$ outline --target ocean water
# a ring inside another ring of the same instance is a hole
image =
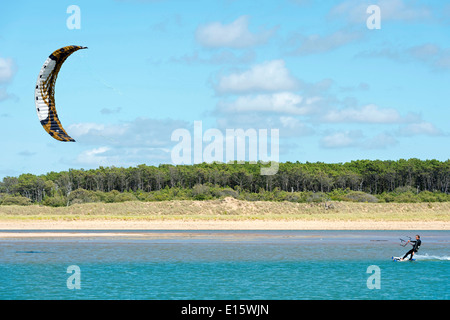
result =
[[[408,299],[430,300],[450,298],[450,231],[417,231],[410,233],[403,231],[162,231],[144,231],[127,231],[127,235],[97,237],[93,234],[105,231],[84,231],[93,235],[84,237],[34,238],[0,238],[0,299],[46,299],[130,299],[187,300],[266,300],[339,299],[399,300]],[[401,247],[399,238],[413,237],[416,233],[420,233],[423,243],[415,262],[393,262],[390,257],[402,255],[412,247]]]

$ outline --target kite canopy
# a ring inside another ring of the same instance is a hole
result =
[[[54,94],[55,90],[54,91],[57,76],[62,65],[69,56],[76,51],[81,49],[85,49],[88,47],[76,46],[66,46],[55,51],[48,57],[40,71],[35,88],[35,102],[37,114],[42,126],[54,139],[61,141],[75,141],[66,132],[62,126],[58,117],[56,110]]]

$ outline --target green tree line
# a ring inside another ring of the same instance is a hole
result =
[[[404,202],[427,201],[450,201],[450,161],[413,159],[392,161],[372,160],[358,160],[345,163],[299,162],[291,162],[279,163],[279,171],[274,175],[260,175],[261,167],[267,166],[262,163],[221,163],[186,165],[171,165],[165,164],[157,166],[140,165],[136,167],[123,168],[115,167],[101,167],[89,170],[77,169],[60,172],[50,172],[44,175],[23,174],[17,177],[5,177],[0,184],[0,204],[22,204],[37,203],[49,205],[68,205],[73,203],[102,201],[107,202],[134,200],[152,201],[176,199],[210,199],[228,196],[249,200],[302,201],[312,201],[325,197],[337,200],[362,201],[399,201]]]

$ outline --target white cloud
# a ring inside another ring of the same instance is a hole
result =
[[[272,129],[278,129],[280,134],[280,139],[285,141],[285,139],[294,138],[297,142],[300,137],[308,136],[314,133],[314,129],[306,123],[295,117],[290,116],[262,115],[261,113],[249,112],[240,113],[238,117],[234,116],[234,118],[231,114],[225,115],[221,115],[216,118],[218,129],[224,132],[227,129],[233,129],[240,128],[244,130],[250,129],[254,129],[257,131],[261,129],[266,129],[270,131]]]
[[[435,127],[432,123],[424,121],[421,122],[409,124],[399,129],[399,134],[403,136],[428,135],[431,136],[436,136],[443,135],[442,131]]]
[[[331,133],[323,137],[320,141],[320,146],[324,148],[334,149],[335,148],[352,148],[352,147],[364,149],[384,149],[388,147],[396,145],[398,142],[392,134],[388,133],[381,133],[373,137],[369,138],[365,137],[361,130],[347,130],[345,131],[339,131]]]
[[[283,137],[293,137],[298,138],[298,137],[310,135],[314,133],[314,129],[303,122],[299,119],[294,117],[288,116],[279,116],[280,132]]]
[[[329,134],[323,137],[320,141],[321,147],[326,148],[339,148],[354,147],[358,145],[363,137],[363,133],[359,130],[355,130],[351,131],[349,130],[347,131],[341,131]]]
[[[108,158],[105,154],[106,152],[110,150],[110,148],[106,147],[101,147],[93,149],[89,150],[86,150],[80,153],[77,157],[76,161],[79,163],[87,165],[93,165],[98,166],[96,165],[108,166],[109,164]]]
[[[297,127],[302,124],[299,119],[293,117],[287,116],[281,116],[280,118],[280,122],[284,127],[289,128],[293,128]]]
[[[380,133],[374,137],[367,140],[363,142],[362,147],[366,149],[384,149],[387,147],[396,145],[398,142],[392,134],[388,133]]]
[[[280,91],[286,91],[293,90],[299,87],[299,81],[290,74],[288,69],[286,68],[284,60],[274,60],[255,65],[249,70],[241,72],[237,72],[220,78],[215,86],[216,91],[219,93],[239,93],[258,92],[263,91],[267,92]]]
[[[7,87],[14,77],[16,73],[17,69],[16,65],[13,59],[9,58],[4,58],[0,57],[0,102],[12,98],[18,98],[13,94],[11,94],[7,92]]]
[[[133,166],[145,163],[149,164],[170,163],[170,151],[174,144],[171,140],[172,133],[175,129],[182,128],[189,128],[191,125],[184,121],[168,119],[160,120],[144,118],[137,118],[137,119],[117,124],[80,123],[69,126],[67,131],[75,138],[80,146],[94,146],[91,148],[83,151],[74,159],[61,159],[66,163],[95,167],[96,166]]]
[[[329,110],[322,118],[323,121],[337,123],[383,123],[388,124],[410,122],[419,119],[419,116],[410,113],[406,116],[401,116],[397,110],[390,108],[380,108],[374,104],[370,104],[359,108],[347,108],[339,110]]]
[[[124,122],[117,124],[108,124],[86,123],[75,124],[68,127],[67,131],[81,144],[108,146],[112,148],[134,149],[132,148],[162,148],[166,147],[172,143],[170,138],[173,130],[189,126],[185,121],[168,119],[162,120],[143,118],[138,118],[132,121]]]
[[[116,149],[105,146],[82,151],[74,160],[63,159],[63,162],[73,164],[92,167],[105,166],[127,167],[134,166],[141,164],[157,165],[161,163],[170,163],[170,151],[165,149],[155,148],[142,148],[120,149]]]
[[[262,30],[256,33],[252,33],[249,29],[248,25],[249,23],[249,16],[242,16],[229,24],[223,24],[220,22],[214,22],[198,27],[196,31],[196,40],[202,45],[206,47],[216,48],[221,47],[240,48],[244,48],[262,44],[267,42],[271,36],[275,33],[276,29]]]
[[[104,124],[90,123],[80,123],[78,124],[73,124],[67,127],[68,131],[70,131],[72,135],[77,136],[81,136],[89,134],[92,131],[103,131],[105,127],[105,125]]]
[[[222,101],[218,103],[218,107],[219,111],[225,113],[248,112],[256,111],[257,112],[270,112],[297,115],[304,115],[312,113],[314,110],[314,103],[320,98],[311,98],[305,99],[300,95],[289,92],[281,92],[279,93],[269,94],[249,95],[239,96],[236,100],[229,102]]]
[[[12,79],[14,76],[16,72],[16,66],[12,58],[1,58],[0,56],[0,84],[5,83],[9,83]]]

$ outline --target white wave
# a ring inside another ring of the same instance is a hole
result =
[[[417,260],[437,260],[446,261],[450,261],[450,256],[445,256],[429,255],[427,254],[423,255],[415,254],[414,257]]]

